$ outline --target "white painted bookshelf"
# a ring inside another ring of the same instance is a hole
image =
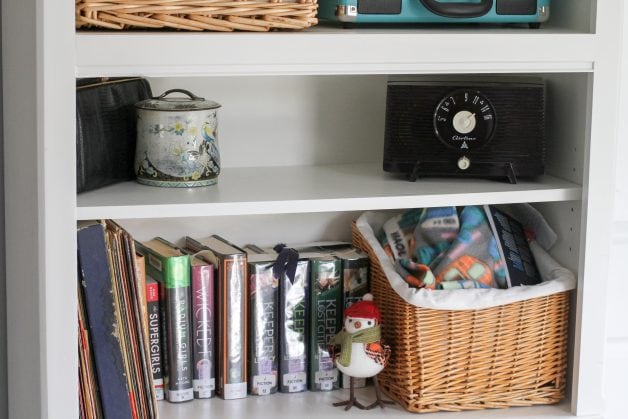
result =
[[[602,368],[606,286],[616,154],[617,90],[622,0],[554,0],[552,20],[539,31],[513,27],[436,27],[345,29],[323,26],[300,32],[223,34],[74,32],[72,1],[26,0],[3,3],[3,53],[7,274],[9,406],[11,418],[78,418],[76,310],[76,220],[95,218],[115,218],[141,241],[159,235],[175,241],[185,235],[222,234],[237,242],[265,243],[349,238],[349,221],[365,210],[388,210],[427,206],[530,202],[540,209],[561,236],[551,254],[578,274],[578,287],[573,297],[568,374],[569,392],[561,405],[461,413],[455,417],[552,418],[603,414]],[[513,185],[485,180],[423,179],[414,184],[381,172],[386,79],[399,74],[525,74],[545,77],[548,87],[547,175]],[[216,187],[191,190],[165,190],[128,182],[77,195],[75,191],[75,77],[108,77],[131,75],[148,76],[155,92],[178,86],[221,103],[219,140],[224,170]],[[308,393],[292,397],[281,395],[228,402],[218,400],[161,406],[162,419],[218,417],[242,418],[293,417],[298,408],[307,409],[306,417],[340,417],[346,414],[329,406],[339,394]],[[389,409],[385,414],[391,418],[411,417],[401,409]],[[378,416],[380,412],[353,412],[348,415]],[[428,416],[446,419],[454,414],[439,413]]]

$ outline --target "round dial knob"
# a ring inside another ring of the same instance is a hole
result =
[[[433,120],[434,129],[437,138],[450,147],[463,151],[468,150],[478,149],[486,145],[491,139],[494,133],[496,122],[496,115],[493,106],[487,97],[479,91],[471,89],[459,89],[442,98],[435,110]]]
[[[467,170],[470,166],[471,162],[470,163],[470,159],[465,156],[462,157],[457,160],[457,165],[459,169],[463,170]]]
[[[469,133],[473,131],[476,125],[476,121],[475,114],[465,110],[457,112],[454,116],[452,123],[453,127],[458,133],[465,134]]]

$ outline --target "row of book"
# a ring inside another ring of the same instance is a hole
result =
[[[187,236],[181,248],[159,237],[140,244],[116,223],[108,221],[81,223],[78,228],[79,298],[80,394],[82,418],[152,418],[157,416],[156,400],[165,399],[174,402],[217,396],[227,399],[284,392],[332,390],[348,384],[334,367],[327,345],[342,327],[342,314],[345,308],[368,292],[368,257],[345,244],[326,246],[315,244],[293,248],[263,248],[253,245],[238,247],[217,236],[197,240]]]

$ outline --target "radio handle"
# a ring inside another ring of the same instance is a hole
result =
[[[437,0],[419,0],[424,7],[433,13],[440,16],[451,18],[467,18],[480,17],[486,15],[492,8],[493,4],[493,0],[482,0],[478,3],[462,3],[458,2],[454,3],[442,3]]]

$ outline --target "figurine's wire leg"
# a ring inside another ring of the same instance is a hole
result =
[[[394,404],[394,402],[389,400],[383,400],[382,397],[381,392],[378,381],[377,376],[373,377],[375,391],[376,395],[376,401],[366,407],[366,410],[370,410],[378,405],[383,409],[386,403],[387,404]]]
[[[349,410],[351,407],[355,406],[360,409],[364,410],[365,408],[366,407],[356,400],[354,390],[354,377],[350,377],[350,398],[347,400],[339,402],[333,403],[333,406],[345,406],[345,411]]]

